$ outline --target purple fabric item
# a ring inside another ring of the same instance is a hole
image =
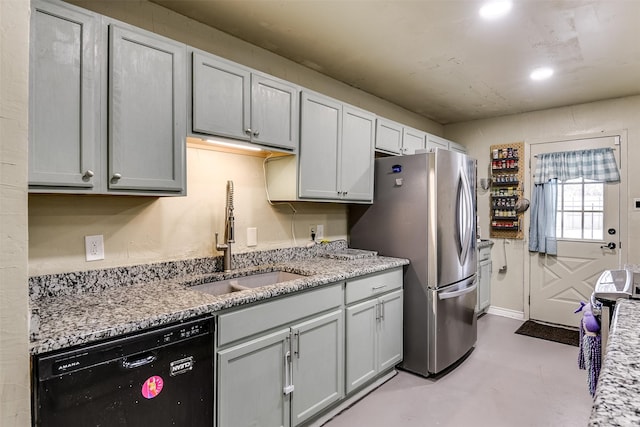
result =
[[[578,361],[578,365],[579,369],[585,370],[586,369],[584,353],[583,347],[583,343],[584,331],[582,327],[580,327],[579,332],[579,348]]]
[[[599,335],[594,336],[585,334],[583,338],[583,344],[584,356],[587,372],[588,373],[587,380],[590,394],[594,398],[601,366],[601,336]]]

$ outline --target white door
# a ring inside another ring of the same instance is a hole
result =
[[[619,268],[621,260],[621,245],[626,238],[620,234],[621,213],[619,208],[620,194],[620,183],[604,183],[578,179],[563,182],[558,184],[558,207],[557,224],[558,250],[557,256],[548,256],[530,252],[530,319],[570,326],[578,326],[582,316],[573,313],[578,308],[580,301],[588,302],[596,281],[603,270]],[[535,168],[535,156],[542,153],[569,151],[580,149],[591,149],[609,147],[613,148],[619,165],[621,148],[618,144],[619,136],[547,143],[531,144],[532,163],[530,179],[533,184],[533,172]],[[606,246],[611,243],[615,244],[615,248],[611,249]]]

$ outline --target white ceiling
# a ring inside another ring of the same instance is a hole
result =
[[[631,95],[640,94],[640,0],[579,0],[573,1],[515,0],[510,14],[500,20],[484,21],[477,12],[482,2],[474,0],[341,0],[152,0],[159,4],[389,101],[442,124],[530,111]],[[550,80],[534,82],[528,78],[531,69],[543,65],[555,68],[555,74]]]

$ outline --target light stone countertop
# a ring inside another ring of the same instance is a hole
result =
[[[52,276],[33,279],[33,292],[39,296],[31,300],[31,311],[32,333],[30,345],[30,354],[38,354],[84,344],[174,322],[247,304],[368,274],[395,268],[408,264],[408,260],[376,256],[354,257],[350,254],[345,258],[316,256],[304,259],[288,260],[253,266],[240,267],[229,273],[203,273],[192,272],[165,279],[159,278],[145,282],[111,286],[104,283],[95,289],[53,293],[42,289],[57,279]],[[306,277],[283,283],[216,296],[189,289],[189,287],[207,282],[274,270],[280,270],[303,275]],[[109,275],[103,274],[96,282],[109,282]],[[122,279],[123,273],[114,268],[115,280]]]
[[[591,414],[589,426],[640,426],[640,300],[620,299],[616,302],[615,313],[612,322],[604,365],[601,369]]]

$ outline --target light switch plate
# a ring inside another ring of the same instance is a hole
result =
[[[91,261],[102,260],[105,258],[104,249],[103,239],[103,235],[93,235],[89,236],[85,236],[85,243],[86,261]]]

